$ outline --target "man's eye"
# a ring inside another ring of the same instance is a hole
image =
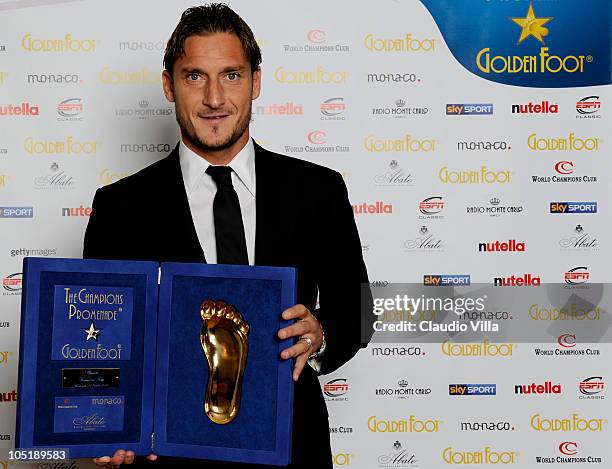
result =
[[[191,81],[195,81],[198,80],[199,76],[197,73],[191,73],[187,75],[187,79]]]
[[[227,77],[229,81],[233,81],[237,80],[239,76],[238,75],[237,73],[232,72],[228,74]]]

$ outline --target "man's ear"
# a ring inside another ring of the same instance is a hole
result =
[[[172,78],[170,74],[167,70],[164,70],[162,74],[163,91],[167,100],[173,103],[175,100],[173,88],[173,82]]]
[[[261,86],[261,68],[258,68],[254,73],[253,71],[252,81],[253,79],[252,88],[252,100],[254,100],[258,98],[260,94]]]

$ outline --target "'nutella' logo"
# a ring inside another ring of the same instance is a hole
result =
[[[378,201],[374,203],[369,203],[365,202],[361,204],[355,205],[352,206],[355,214],[391,214],[393,211],[393,205],[382,201]]]
[[[478,244],[478,248],[479,252],[525,252],[525,242],[517,242],[516,240],[512,239],[506,242],[500,242],[499,240],[492,242],[484,242]]]
[[[515,385],[514,390],[515,394],[561,394],[561,384],[554,384],[550,381],[547,381],[543,384],[539,384],[533,383],[529,384]]]
[[[530,273],[526,273],[521,276],[515,275],[510,276],[506,277],[494,277],[494,286],[539,286],[541,283],[541,279],[539,276],[535,276]]]
[[[6,105],[0,106],[0,116],[39,116],[39,106],[28,103],[22,103],[17,105]]]

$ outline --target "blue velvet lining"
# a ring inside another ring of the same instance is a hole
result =
[[[144,339],[144,322],[146,291],[146,275],[118,274],[67,273],[47,271],[41,273],[40,280],[39,334],[38,343],[36,395],[34,432],[33,441],[35,445],[79,445],[113,443],[120,441],[127,443],[139,441],[141,421]],[[67,361],[51,361],[51,346],[53,315],[54,286],[65,285],[102,286],[106,285],[132,287],[134,291],[131,355],[131,360],[106,362],[81,360]],[[107,367],[120,368],[120,384],[118,388],[95,389],[94,395],[125,395],[124,431],[81,433],[53,433],[54,406],[54,397],[59,396],[73,396],[92,395],[92,388],[74,388],[64,389],[61,385],[61,370],[68,367],[83,368],[94,368]]]
[[[276,439],[276,414],[279,350],[279,342],[276,335],[281,323],[281,280],[243,279],[175,276],[173,281],[169,361],[167,424],[167,439],[168,443],[265,450],[274,450]],[[236,307],[250,325],[248,357],[243,381],[241,406],[238,416],[231,424],[219,425],[211,422],[205,414],[203,406],[208,376],[208,365],[200,343],[200,333],[202,322],[199,312],[201,302],[205,299],[224,300]]]

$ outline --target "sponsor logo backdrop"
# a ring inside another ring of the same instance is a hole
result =
[[[481,0],[327,1],[233,0],[232,4],[253,28],[264,55],[262,97],[253,104],[253,135],[264,147],[329,166],[343,174],[361,235],[363,252],[373,284],[411,282],[434,286],[479,283],[544,287],[546,283],[610,282],[610,120],[610,5],[608,1]],[[179,139],[172,106],[163,97],[160,78],[163,49],[180,13],[194,1],[59,1],[4,2],[0,41],[0,446],[12,447],[14,435],[22,261],[24,256],[79,257],[94,190],[128,175],[165,156]],[[320,379],[329,410],[334,465],[355,468],[438,468],[454,465],[533,467],[543,463],[573,463],[575,467],[608,467],[612,459],[608,386],[612,369],[610,344],[582,344],[572,332],[572,320],[597,321],[609,328],[604,310],[578,314],[569,305],[535,304],[526,315],[564,328],[553,344],[480,344],[479,349],[453,344],[372,344],[336,373]],[[69,467],[91,465],[80,460]]]

